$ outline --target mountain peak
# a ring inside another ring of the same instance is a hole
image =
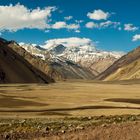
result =
[[[66,49],[66,47],[64,45],[60,44],[57,45],[49,49],[49,51],[50,51],[54,54],[62,54]]]
[[[66,60],[68,60],[87,68],[93,71],[93,72],[100,73],[110,66],[112,64],[119,58],[124,54],[117,52],[109,52],[105,51],[97,50],[93,47],[89,45],[66,46],[62,44],[56,44],[52,46],[51,45],[44,50],[39,45],[39,47],[27,44],[21,45],[25,50],[26,50],[32,54],[40,57],[44,60],[48,59],[55,62],[63,61],[62,57],[63,58]],[[44,46],[43,48],[45,48]]]

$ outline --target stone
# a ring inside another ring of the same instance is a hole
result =
[[[77,126],[76,129],[81,130],[83,130],[85,128],[81,126]]]
[[[45,130],[48,131],[49,131],[49,127],[46,127]]]
[[[45,127],[45,129],[44,127],[42,131],[45,133],[49,131],[51,129],[49,127]]]
[[[90,120],[93,118],[90,116],[87,118]]]
[[[4,135],[5,139],[9,139],[10,137],[10,135],[6,134]]]
[[[65,133],[65,130],[61,130],[61,133]]]
[[[25,123],[26,121],[27,120],[23,120],[19,123]]]
[[[100,125],[103,127],[104,127],[108,126],[105,124]]]

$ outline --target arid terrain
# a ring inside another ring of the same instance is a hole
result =
[[[140,88],[139,84],[132,84],[128,82],[120,83],[114,83],[110,84],[110,83],[103,82],[81,81],[65,81],[63,82],[59,82],[52,84],[47,85],[43,84],[32,84],[4,85],[0,85],[0,103],[1,101],[0,108],[1,116],[8,116],[8,112],[12,116],[26,116],[26,113],[28,113],[28,116],[49,116],[51,117],[56,116],[60,117],[61,116],[76,116],[99,115],[106,115],[129,114],[140,114]]]
[[[83,140],[88,139],[116,139],[124,139],[130,136],[130,139],[138,139],[139,134],[140,122],[139,124],[140,116],[140,85],[139,87],[140,82],[135,80],[136,81],[105,82],[77,80],[77,81],[72,80],[70,81],[66,81],[54,83],[48,85],[44,84],[10,84],[0,85],[0,126],[0,135],[1,139],[6,139],[10,138],[15,139],[21,138],[30,139],[36,138],[41,139],[71,139],[76,140],[80,138]],[[123,130],[122,138],[120,135]],[[116,134],[119,136],[117,138]]]

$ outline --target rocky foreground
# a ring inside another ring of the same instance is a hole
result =
[[[59,119],[48,119],[44,118],[36,119],[17,119],[19,118],[13,119],[0,119],[0,138],[1,140],[10,139],[15,140],[19,139],[23,139],[48,140],[113,140],[139,140],[140,136],[140,115],[123,115],[121,116],[110,116],[80,117],[75,117]]]

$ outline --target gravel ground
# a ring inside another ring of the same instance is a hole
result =
[[[30,139],[39,140],[139,140],[140,136],[140,115],[122,115],[120,116],[98,116],[90,117],[92,116],[84,117],[69,117],[58,119],[49,119],[45,118],[31,119],[0,119],[0,140],[7,140],[5,139],[14,140],[26,140]]]

